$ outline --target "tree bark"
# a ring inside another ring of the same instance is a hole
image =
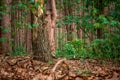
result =
[[[47,25],[46,25],[48,28],[49,37],[48,40],[49,38],[50,52],[51,54],[55,54],[54,53],[56,49],[55,39],[55,35],[53,34],[55,34],[56,20],[57,15],[56,10],[55,0],[47,0],[46,9],[46,19],[45,19],[47,23]]]
[[[100,39],[102,38],[102,32],[103,34],[102,29],[103,28],[99,28],[98,30],[97,28],[97,38]],[[98,0],[98,6],[97,4],[98,7],[102,5],[102,0]],[[103,9],[101,8],[100,7],[98,15],[101,15],[99,14],[103,13]]]
[[[10,53],[12,49],[11,48],[11,18],[10,14],[11,8],[11,1],[13,0],[3,0],[3,2],[6,6],[6,11],[4,12],[7,12],[3,15],[2,16],[1,26],[5,29],[9,31],[5,32],[4,33],[3,30],[1,35],[3,39],[4,37],[6,41],[4,42],[2,42],[2,53]]]
[[[32,24],[39,24],[38,28],[37,26],[37,31],[36,33],[36,29],[34,29],[32,35],[33,33],[33,39],[32,40],[33,44],[33,48],[34,58],[35,59],[43,61],[47,61],[51,60],[50,48],[49,50],[50,46],[49,45],[49,33],[50,35],[49,30],[51,28],[47,28],[50,26],[46,25],[49,23],[46,18],[48,18],[48,17],[47,13],[46,15],[42,13],[44,12],[41,10],[43,9],[39,8],[37,12],[37,14],[41,14],[42,15],[37,15],[36,17],[36,14],[32,12],[33,13],[32,17],[35,18],[32,20],[34,20]],[[42,0],[36,0],[37,3],[39,1],[40,2],[42,3],[41,5],[38,6],[41,7],[43,4],[44,3],[41,2]]]
[[[26,38],[27,36],[26,40],[27,44],[26,45],[27,51],[28,53],[32,53],[32,34],[31,29],[27,29],[26,32]],[[28,10],[29,14],[26,18],[26,20],[29,24],[30,23],[32,19],[31,16],[31,12],[29,11]]]
[[[67,2],[69,1],[65,0],[64,7],[64,12],[65,10],[64,15],[67,16],[71,14],[71,6],[69,6],[70,2],[68,4]],[[65,27],[66,25],[67,37],[67,41],[71,41],[72,39],[72,30],[71,25],[66,24]]]
[[[0,42],[0,54],[2,54],[2,42]],[[0,40],[2,37],[2,32],[1,27],[0,30]],[[2,0],[0,3],[0,6],[2,6]],[[1,18],[0,21],[0,27],[2,26],[1,23]],[[2,16],[1,13],[0,16]],[[1,11],[2,11],[2,10],[1,9]]]
[[[80,30],[77,30],[77,34],[78,38],[82,40],[82,29],[78,29]]]

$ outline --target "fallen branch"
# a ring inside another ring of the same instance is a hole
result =
[[[56,75],[55,71],[56,71],[59,65],[60,68],[64,67],[63,68],[62,70],[64,71],[67,71],[63,69],[66,69],[68,70],[69,69],[67,64],[65,63],[66,59],[62,59],[58,61],[53,68],[52,67],[51,73],[48,77],[47,80],[53,80],[57,77],[57,79],[58,80],[60,80],[68,74],[65,72],[65,74],[61,75],[60,74],[58,78],[57,76],[59,75]],[[65,67],[66,67],[67,68],[65,68]]]
[[[51,73],[54,73],[58,66],[59,65],[64,62],[66,61],[66,59],[62,59],[58,61],[53,68],[52,67]]]

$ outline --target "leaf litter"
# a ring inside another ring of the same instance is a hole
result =
[[[58,58],[60,59],[54,59],[52,63],[44,62],[33,60],[33,58],[29,56],[25,57],[19,56],[6,56],[4,59],[1,55],[0,60],[0,80],[120,80],[120,61],[118,60],[106,60],[90,59],[86,59],[72,60],[64,59]]]

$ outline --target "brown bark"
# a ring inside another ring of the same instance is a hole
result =
[[[70,25],[66,25],[67,35],[67,40],[70,41],[74,38],[71,37],[73,37],[72,33],[72,29],[71,25],[69,26]]]
[[[29,26],[31,21],[30,11],[28,10],[24,10],[24,8],[21,8],[21,9],[14,5],[20,4],[19,3],[23,0],[16,0],[18,1],[13,1],[12,5],[16,7],[15,8],[12,12],[12,16],[11,14],[12,18],[11,22],[12,28],[12,39],[14,39],[13,43],[12,41],[13,46],[14,47],[12,47],[14,51],[18,48],[22,48],[25,52],[25,50],[29,52],[33,51],[32,50],[32,44],[31,35],[31,31],[28,27],[27,29],[29,23]],[[25,0],[24,3],[27,3],[27,0]],[[25,14],[26,12],[27,14],[28,15]],[[25,18],[22,18],[23,17]]]
[[[54,36],[55,32],[56,20],[57,15],[56,14],[56,9],[55,0],[48,0],[46,6],[46,17],[47,25],[46,25],[48,28],[49,38],[50,52],[52,54],[54,54],[56,48],[55,41],[55,34]]]
[[[98,30],[97,28],[97,38],[102,38],[102,32],[103,34],[102,29],[103,28],[99,28]],[[96,6],[101,6],[102,4],[102,0],[98,0],[98,5]],[[103,9],[99,9],[99,11],[98,15],[101,15],[99,14],[103,13]]]
[[[97,30],[97,38],[102,38],[102,29],[100,28],[98,29]]]
[[[75,2],[72,0],[68,0],[70,1],[66,0],[64,4],[64,16],[74,15],[75,13],[75,5],[73,3]],[[65,25],[67,33],[67,41],[70,41],[74,39],[75,37],[74,33],[76,33],[76,26],[73,21],[71,24],[67,24]]]
[[[82,28],[78,28],[77,31],[77,37],[82,40],[83,36],[83,32]],[[81,17],[85,15],[85,14],[84,10],[82,10],[76,14],[79,15]],[[81,4],[77,7],[84,6],[84,2],[81,1],[79,4]],[[82,21],[80,21],[77,25],[83,24],[82,23]]]
[[[77,31],[77,37],[82,40],[83,34],[83,32],[81,28],[80,27]],[[81,17],[84,16],[84,11],[82,9],[82,11],[77,14]],[[83,6],[84,6],[84,3],[82,2],[80,2],[80,6],[78,7]],[[81,21],[76,25],[80,25],[82,22]]]
[[[3,0],[4,4],[6,4],[7,5],[6,10],[6,14],[2,15],[2,19],[1,24],[3,28],[8,30],[8,32],[2,32],[2,36],[1,34],[2,38],[4,38],[6,39],[6,42],[2,42],[2,52],[5,53],[10,53],[11,51],[11,45],[10,47],[11,43],[11,19],[10,15],[11,7],[11,0]]]
[[[2,43],[0,41],[0,54],[2,54]],[[2,31],[0,27],[0,40],[2,36]],[[2,0],[0,3],[0,6],[2,6]],[[1,18],[0,21],[0,26],[2,26],[1,23]],[[0,16],[2,16],[1,13]]]
[[[72,40],[72,29],[71,25],[66,24],[65,27],[66,25],[67,36],[67,40],[70,41]],[[67,2],[69,1],[66,1],[64,5],[64,12],[65,10],[64,15],[67,16],[71,14],[71,8],[68,4]]]
[[[51,56],[49,50],[49,38],[48,40],[49,36],[48,34],[49,34],[48,24],[47,26],[48,22],[46,22],[45,17],[45,15],[44,15],[42,10],[41,9],[40,7],[39,9],[36,10],[38,10],[37,13],[42,15],[37,15],[37,17],[35,13],[32,14],[32,16],[34,19],[32,20],[34,20],[32,24],[36,24],[36,23],[40,25],[37,27],[37,31],[36,33],[36,29],[34,29],[32,35],[33,33],[32,38],[33,36],[32,42],[33,40],[33,47],[34,59],[40,60],[43,61],[47,61],[51,59]],[[41,0],[37,0],[35,1],[40,1],[41,3]],[[40,5],[38,6],[40,6],[44,5],[42,4]]]
[[[2,43],[0,41],[0,54],[2,54]],[[0,39],[2,35],[1,36],[2,32],[0,28]],[[1,27],[1,22],[0,25]]]
[[[0,54],[2,54],[2,43],[0,41]],[[2,37],[2,31],[0,27],[0,38]],[[0,25],[1,27],[1,19],[0,21]]]
[[[82,29],[78,29],[80,30],[77,30],[77,34],[79,39],[82,39]]]
[[[42,3],[38,6],[38,9],[37,7],[34,13],[32,10],[31,15],[31,20],[32,18],[31,24],[33,25],[34,24],[38,24],[38,26],[34,27],[33,26],[32,33],[32,42],[33,46],[32,44],[33,48],[32,46],[34,54],[37,50],[37,46],[35,45],[38,45],[37,42],[39,35],[38,37],[39,33],[40,25],[41,24],[39,18],[40,20],[41,15],[43,14],[43,10],[40,8],[44,6],[43,5],[44,0],[36,0],[33,2],[37,3],[38,2]],[[34,4],[33,3],[33,5],[34,5]],[[41,19],[41,21],[42,21],[42,20]]]
[[[51,59],[51,55],[55,50],[55,36],[54,38],[55,34],[54,36],[55,30],[56,18],[56,14],[55,1],[53,0],[47,0],[46,8],[46,12],[45,15],[41,15],[36,18],[38,19],[36,19],[39,24],[39,28],[38,26],[39,30],[37,36],[38,34],[38,36],[36,40],[36,45],[34,47],[36,46],[36,49],[34,49],[34,54],[36,59],[38,60],[47,61]],[[39,13],[39,10],[38,11]]]
[[[11,16],[12,16],[11,24],[12,26],[12,38],[15,40],[11,43],[15,45],[12,46],[13,50],[13,51],[20,46],[20,28],[21,26],[18,27],[17,24],[20,23],[20,19],[21,13],[19,9],[17,8],[19,7],[15,7],[14,11],[13,11]],[[14,6],[20,2],[20,0],[16,0],[18,1],[13,1],[12,6]]]
[[[28,53],[32,53],[32,34],[31,29],[27,29],[26,32],[26,40],[27,44],[26,45],[27,51]],[[31,17],[31,13],[32,12],[28,11],[29,15],[26,17],[26,21],[29,23],[30,23],[32,19]]]

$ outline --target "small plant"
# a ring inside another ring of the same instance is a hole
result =
[[[11,53],[12,56],[22,56],[27,54],[27,50],[21,46],[19,46],[15,48]]]
[[[77,73],[77,75],[82,75],[83,74],[83,70],[78,70]]]
[[[76,52],[75,49],[72,44],[68,43],[66,44],[65,45],[61,51],[61,49],[57,49],[56,53],[56,57],[60,57],[73,58],[74,57]]]
[[[86,75],[86,76],[90,76],[91,75],[91,71],[88,69],[87,68]]]
[[[77,39],[75,40],[74,40],[65,44],[63,48],[64,49],[57,49],[56,52],[56,56],[59,57],[73,58],[76,59],[81,58],[85,58],[89,56],[90,56],[87,52],[83,45],[83,42],[81,40]]]
[[[51,60],[48,61],[49,64],[53,64],[53,61]]]

